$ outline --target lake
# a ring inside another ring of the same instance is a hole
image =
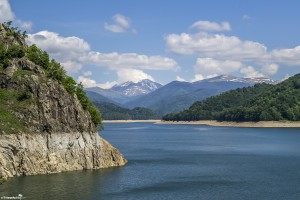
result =
[[[0,186],[0,196],[16,196],[22,193],[28,200],[35,199],[51,200],[56,199],[85,199],[89,200],[100,199],[204,199],[224,199],[228,200],[241,199],[245,200],[250,199],[300,199],[300,128],[248,128],[214,127],[203,125],[174,125],[143,123],[112,123],[105,125],[105,130],[99,133],[123,153],[129,162],[126,166],[108,169],[79,171],[48,175],[43,175],[13,178],[8,182]]]

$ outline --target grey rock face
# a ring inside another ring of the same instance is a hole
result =
[[[48,78],[42,68],[23,57],[9,60],[8,67],[0,69],[0,89],[3,91],[12,91],[19,95],[25,93],[26,104],[22,104],[22,100],[18,101],[20,107],[13,106],[13,100],[8,99],[2,107],[9,107],[9,113],[14,115],[25,127],[14,134],[8,134],[3,130],[0,129],[0,182],[2,178],[24,175],[46,174],[55,173],[66,171],[88,169],[95,169],[125,165],[127,161],[119,151],[99,136],[88,112],[83,108],[75,94],[69,94],[59,82]],[[25,41],[18,41],[14,38],[8,38],[4,28],[0,24],[0,37],[1,41],[5,41],[7,45],[16,44],[26,46]],[[1,125],[9,126],[13,130],[15,124],[9,123]]]
[[[64,171],[88,169],[95,169],[125,165],[127,161],[117,149],[113,147],[96,133],[78,133],[59,133],[37,134],[10,134],[0,135],[0,177],[10,177],[24,175],[31,175],[56,173]]]

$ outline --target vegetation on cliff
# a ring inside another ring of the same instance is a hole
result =
[[[179,113],[171,113],[164,116],[162,120],[175,121],[185,121],[208,120],[231,121],[235,121],[239,122],[246,121],[276,121],[281,120],[300,121],[300,74],[298,74],[276,85],[259,84],[249,87],[229,91],[216,96],[210,97],[202,101],[195,102],[189,109]]]
[[[29,46],[25,44],[26,32],[21,32],[17,27],[11,27],[11,22],[8,22],[0,24],[0,109],[1,113],[0,120],[0,130],[9,133],[23,132],[28,130],[29,123],[25,123],[21,116],[26,116],[19,113],[32,113],[31,109],[35,107],[39,107],[41,103],[37,99],[37,95],[35,95],[31,84],[38,78],[39,83],[49,87],[48,80],[52,81],[58,88],[60,84],[72,99],[76,96],[84,110],[88,111],[92,121],[99,128],[102,126],[101,121],[101,116],[99,111],[88,98],[81,83],[77,84],[72,77],[68,76],[61,65],[53,59],[50,59],[48,54],[40,49],[35,45]]]

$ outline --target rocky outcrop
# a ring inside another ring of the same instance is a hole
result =
[[[99,136],[90,114],[79,100],[74,92],[67,92],[61,81],[50,78],[49,73],[53,73],[32,62],[24,54],[23,56],[10,58],[4,65],[0,63],[0,116],[0,138],[0,178],[10,177],[14,176],[56,173],[66,171],[88,169],[95,169],[125,165],[127,161],[119,151]],[[13,35],[18,32],[11,31],[0,24],[0,44],[5,46],[6,50],[11,45],[20,45],[24,51],[27,47],[24,39]]]
[[[10,177],[24,175],[47,174],[73,170],[92,169],[96,169],[123,165],[127,162],[117,149],[113,147],[96,133],[59,133],[37,134],[10,134],[0,135],[0,177]]]
[[[71,95],[65,91],[64,87],[54,80],[48,79],[43,73],[40,67],[25,59],[17,59],[10,62],[10,64],[6,69],[5,74],[0,75],[0,88],[10,90],[17,90],[27,92],[32,101],[29,101],[24,109],[13,110],[14,112],[25,125],[30,133],[53,132],[67,132],[65,133],[74,132],[96,132],[95,127],[91,120],[88,112],[82,109],[82,107],[75,94]],[[18,72],[23,74],[17,75]]]

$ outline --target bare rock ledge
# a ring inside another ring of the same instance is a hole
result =
[[[0,135],[0,178],[10,177],[24,175],[48,174],[66,171],[89,169],[97,169],[125,165],[127,161],[120,152],[105,140],[98,135],[98,133],[78,132],[74,133],[59,133],[37,134],[6,134]]]

